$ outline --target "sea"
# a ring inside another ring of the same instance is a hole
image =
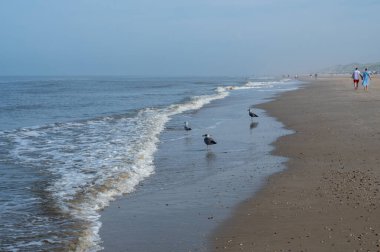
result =
[[[268,141],[259,141],[268,146],[277,138],[290,132],[283,129],[281,124],[261,110],[255,109],[255,105],[274,99],[280,93],[299,88],[299,81],[272,77],[149,77],[133,76],[51,77],[0,77],[0,251],[101,251],[104,247],[100,230],[102,226],[102,214],[112,202],[128,195],[127,201],[145,200],[137,195],[140,190],[145,190],[150,184],[150,191],[159,191],[163,181],[178,189],[182,189],[192,175],[194,180],[211,179],[227,171],[221,168],[205,174],[203,167],[219,157],[228,155],[228,151],[203,144],[202,134],[214,134],[218,148],[223,145],[223,137],[233,142],[234,126],[228,126],[228,131],[217,131],[227,119],[216,112],[208,112],[212,108],[221,108],[231,102],[238,118],[227,122],[231,123],[242,122],[247,126],[246,146],[251,145],[252,130],[272,132]],[[196,153],[206,153],[205,164],[198,163],[194,155],[185,156],[194,169],[187,170],[184,177],[182,165],[173,165],[171,169],[164,169],[170,160],[181,160],[175,152],[184,143]],[[256,148],[240,147],[235,150],[254,157]],[[248,115],[248,108],[242,99],[260,116],[252,120]],[[268,169],[267,176],[284,168],[280,164],[274,169]],[[228,158],[229,162],[240,162],[232,159],[239,156],[232,153]],[[186,120],[192,129],[190,133],[184,130]],[[161,183],[143,183],[162,178]],[[253,171],[249,176],[253,177],[262,171]],[[264,150],[270,155],[271,146]],[[198,144],[191,148],[192,141]],[[273,123],[265,124],[264,119]]]

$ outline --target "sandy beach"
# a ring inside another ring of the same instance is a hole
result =
[[[235,211],[233,216],[225,222],[220,227],[210,238],[213,251],[380,251],[380,211],[379,207],[380,199],[380,158],[378,154],[380,145],[380,79],[373,79],[367,93],[360,85],[360,90],[354,91],[351,78],[321,78],[310,82],[301,89],[283,94],[272,102],[259,106],[284,123],[287,128],[294,130],[295,134],[285,136],[278,139],[275,143],[276,148],[273,154],[288,157],[287,169],[270,177],[262,190],[252,198],[242,203]]]

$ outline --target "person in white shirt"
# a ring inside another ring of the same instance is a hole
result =
[[[353,80],[354,84],[354,89],[357,90],[358,88],[359,79],[361,74],[357,67],[356,66],[355,70],[352,75]]]

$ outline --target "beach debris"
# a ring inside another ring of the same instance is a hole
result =
[[[193,129],[190,127],[188,122],[186,120],[184,123],[184,129],[187,131],[189,131]]]
[[[213,145],[218,143],[208,134],[204,134],[203,137],[204,137],[204,141],[207,146],[207,149],[209,145]]]

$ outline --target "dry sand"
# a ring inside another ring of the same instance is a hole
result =
[[[327,78],[314,81],[299,90],[283,94],[276,101],[260,106],[297,133],[280,138],[275,144],[276,148],[274,154],[288,157],[287,170],[269,178],[267,184],[256,196],[240,205],[232,216],[211,236],[213,251],[380,251],[380,113],[380,79],[373,79],[367,93],[362,88],[354,92],[351,78]]]

